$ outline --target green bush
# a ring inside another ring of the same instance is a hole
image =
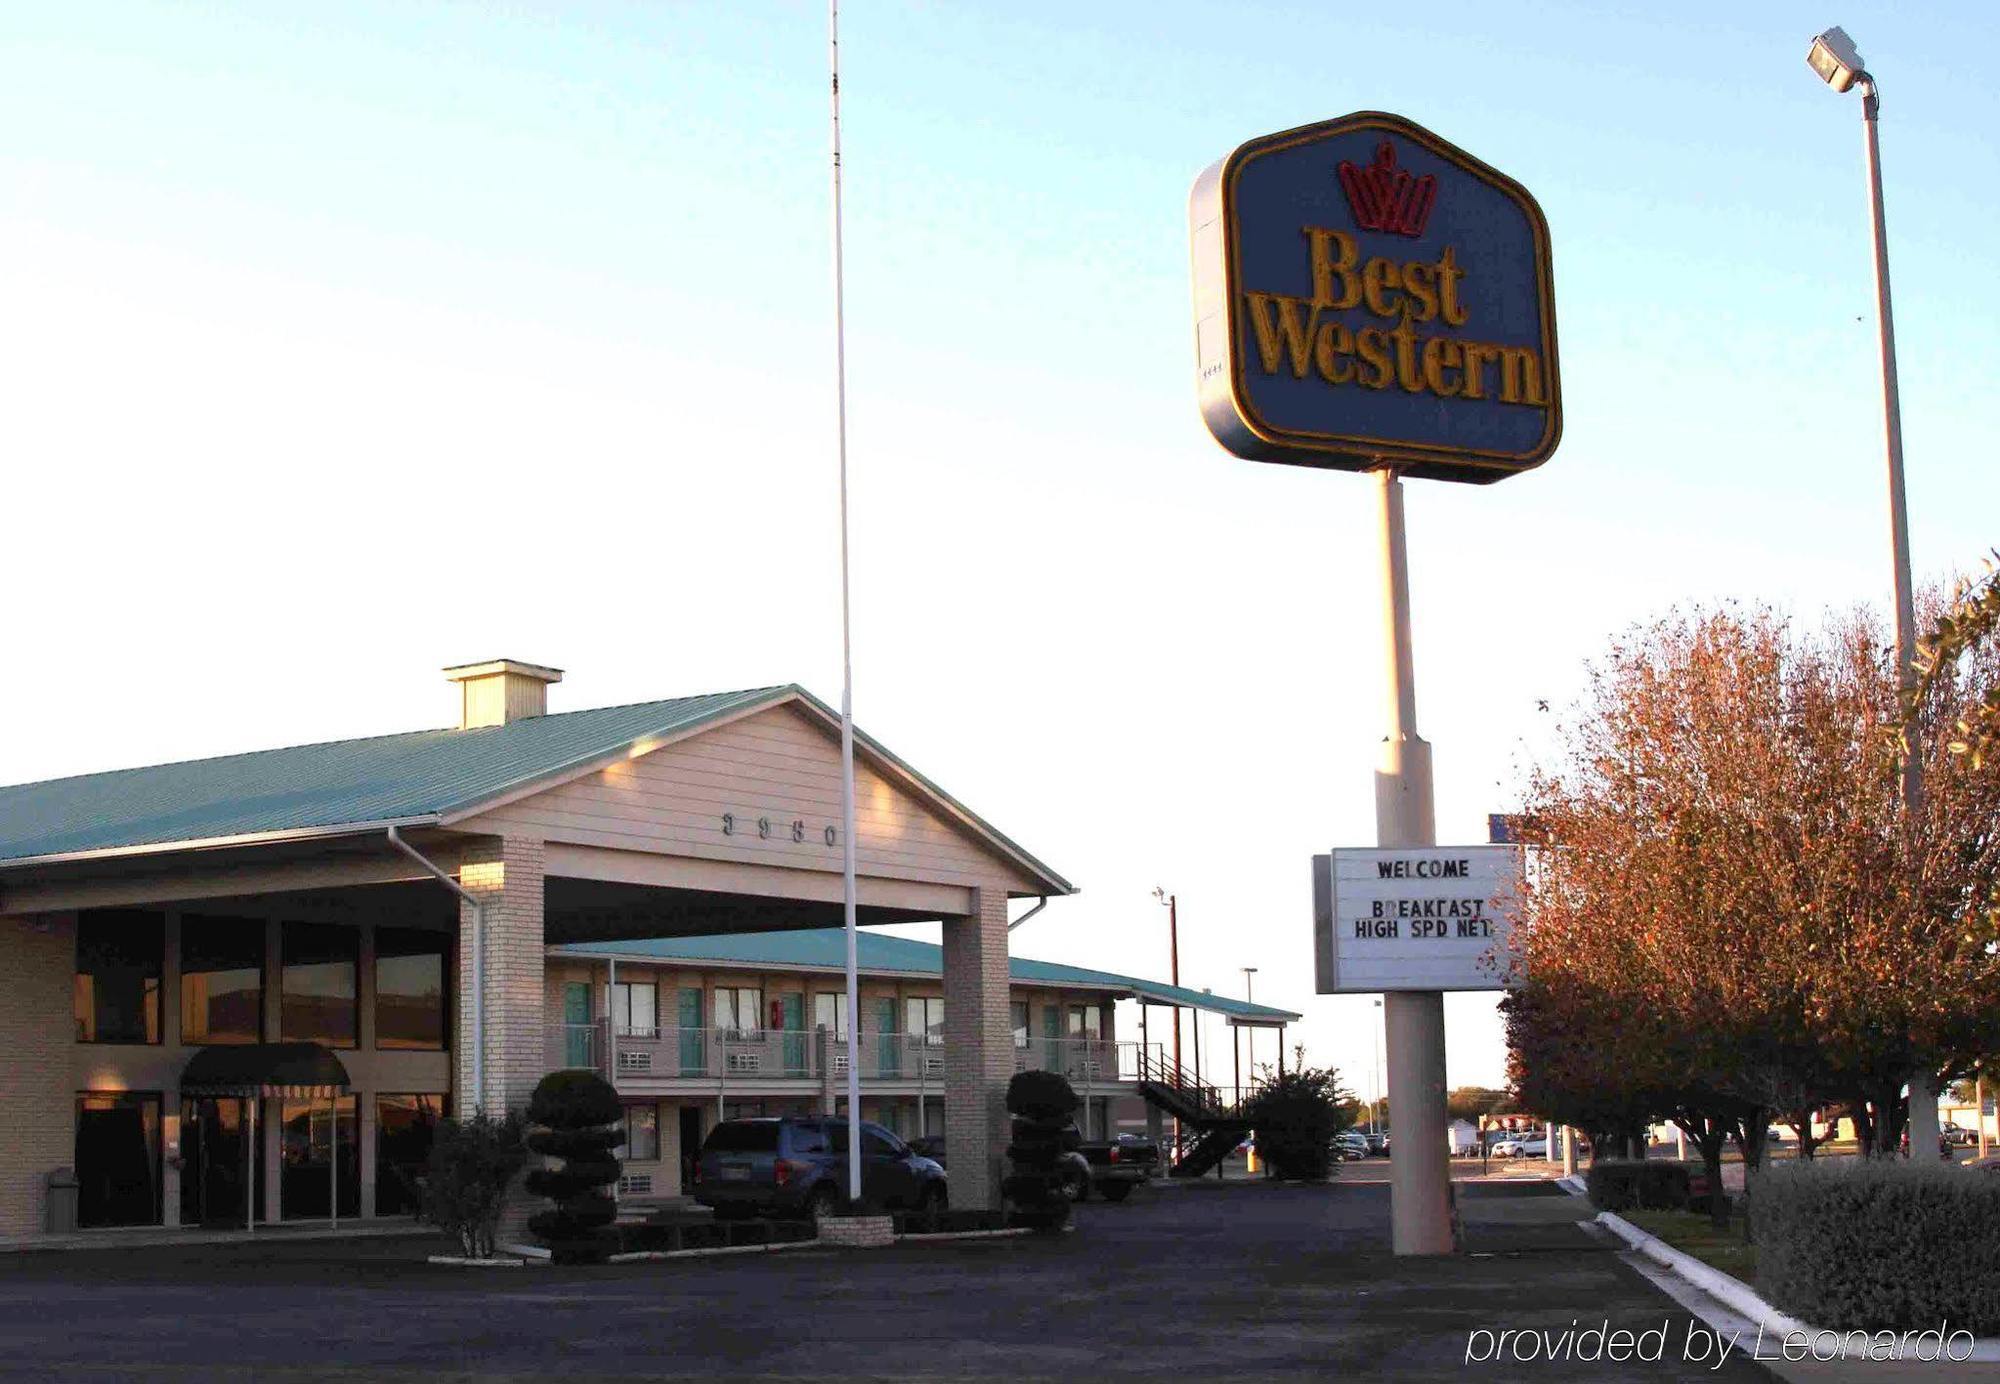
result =
[[[1586,1170],[1585,1181],[1588,1200],[1601,1210],[1616,1212],[1629,1209],[1690,1210],[1692,1167],[1684,1163],[1656,1160],[1597,1160]]]
[[[554,1208],[529,1218],[529,1228],[550,1250],[555,1263],[602,1263],[616,1247],[617,1239],[606,1231],[616,1217],[616,1204],[605,1189],[617,1181],[621,1166],[611,1152],[624,1138],[617,1126],[624,1113],[614,1088],[594,1072],[569,1070],[550,1073],[537,1085],[526,1114],[533,1129],[525,1140],[531,1151],[563,1160],[561,1167],[531,1170],[524,1182],[529,1193],[551,1199]]]
[[[500,1120],[481,1113],[468,1120],[441,1120],[436,1131],[421,1186],[421,1217],[456,1238],[462,1256],[485,1259],[493,1254],[495,1232],[507,1189],[527,1159],[519,1116],[511,1114]]]
[[[1058,1073],[1042,1070],[1031,1070],[1018,1073],[1009,1081],[1004,1105],[1010,1114],[1051,1122],[1058,1130],[1082,1104],[1067,1078]]]
[[[1005,1103],[1012,1116],[1011,1140],[1006,1152],[1011,1169],[1000,1185],[1014,1223],[1053,1231],[1068,1221],[1072,1207],[1063,1189],[1059,1164],[1065,1144],[1064,1133],[1080,1101],[1067,1079],[1059,1074],[1040,1070],[1017,1073],[1009,1083]]]
[[[1820,1159],[1775,1165],[1757,1178],[1748,1198],[1758,1261],[1757,1288],[1770,1302],[1816,1327],[1844,1331],[1934,1329],[1942,1321],[1981,1335],[2000,1329],[2000,1177],[1930,1162]]]
[[[1323,1180],[1333,1167],[1332,1144],[1350,1124],[1349,1093],[1339,1086],[1338,1073],[1332,1068],[1289,1072],[1261,1086],[1246,1104],[1245,1114],[1254,1130],[1258,1155],[1280,1180]]]

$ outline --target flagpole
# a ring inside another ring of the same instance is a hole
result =
[[[829,0],[829,50],[831,81],[832,226],[838,469],[839,481],[842,649],[843,675],[841,712],[843,891],[847,1025],[848,1193],[850,1205],[861,1201],[861,1145],[860,1128],[858,962],[854,753],[850,606],[844,327],[844,270],[842,212],[838,0]]]

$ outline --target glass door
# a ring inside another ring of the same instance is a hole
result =
[[[565,1038],[565,1066],[571,1068],[594,1068],[590,1006],[590,986],[585,982],[566,982],[563,986]]]
[[[698,986],[679,989],[677,1015],[680,1071],[684,1075],[703,1075],[706,1069],[703,991]]]
[[[788,1075],[804,1075],[808,1072],[806,1035],[804,1020],[804,996],[798,992],[780,996],[779,1007],[780,1026],[783,1033],[782,1056],[784,1072]]]
[[[242,1227],[246,1223],[247,1158],[248,1154],[244,1099],[236,1097],[201,1097],[184,1099],[181,1132],[181,1221],[183,1225]]]

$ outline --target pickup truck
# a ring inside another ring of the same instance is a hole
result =
[[[1063,1156],[1064,1187],[1072,1202],[1085,1201],[1093,1191],[1109,1202],[1123,1201],[1134,1187],[1146,1181],[1158,1172],[1160,1156],[1158,1146],[1149,1137],[1133,1134],[1121,1134],[1108,1141],[1085,1141],[1073,1124],[1067,1132],[1067,1148]],[[943,1136],[933,1135],[911,1140],[911,1147],[924,1157],[943,1164],[945,1152]]]

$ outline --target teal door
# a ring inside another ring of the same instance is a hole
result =
[[[677,1020],[680,1070],[683,1075],[699,1075],[705,1072],[704,992],[699,986],[679,989],[678,997]]]
[[[882,1077],[896,1077],[901,1075],[901,1044],[897,1028],[897,1004],[894,998],[878,999],[877,1014],[877,1033],[878,1075]]]
[[[804,1075],[808,1072],[806,1035],[804,1029],[804,996],[798,992],[780,996],[781,1026],[784,1034],[782,1059],[786,1075]]]
[[[588,982],[565,982],[563,991],[565,1036],[565,1065],[570,1068],[595,1068],[590,990]]]
[[[1060,1072],[1064,1070],[1063,1049],[1063,1016],[1060,1006],[1051,1005],[1044,1008],[1044,1028],[1046,1052],[1044,1062],[1045,1070]]]

